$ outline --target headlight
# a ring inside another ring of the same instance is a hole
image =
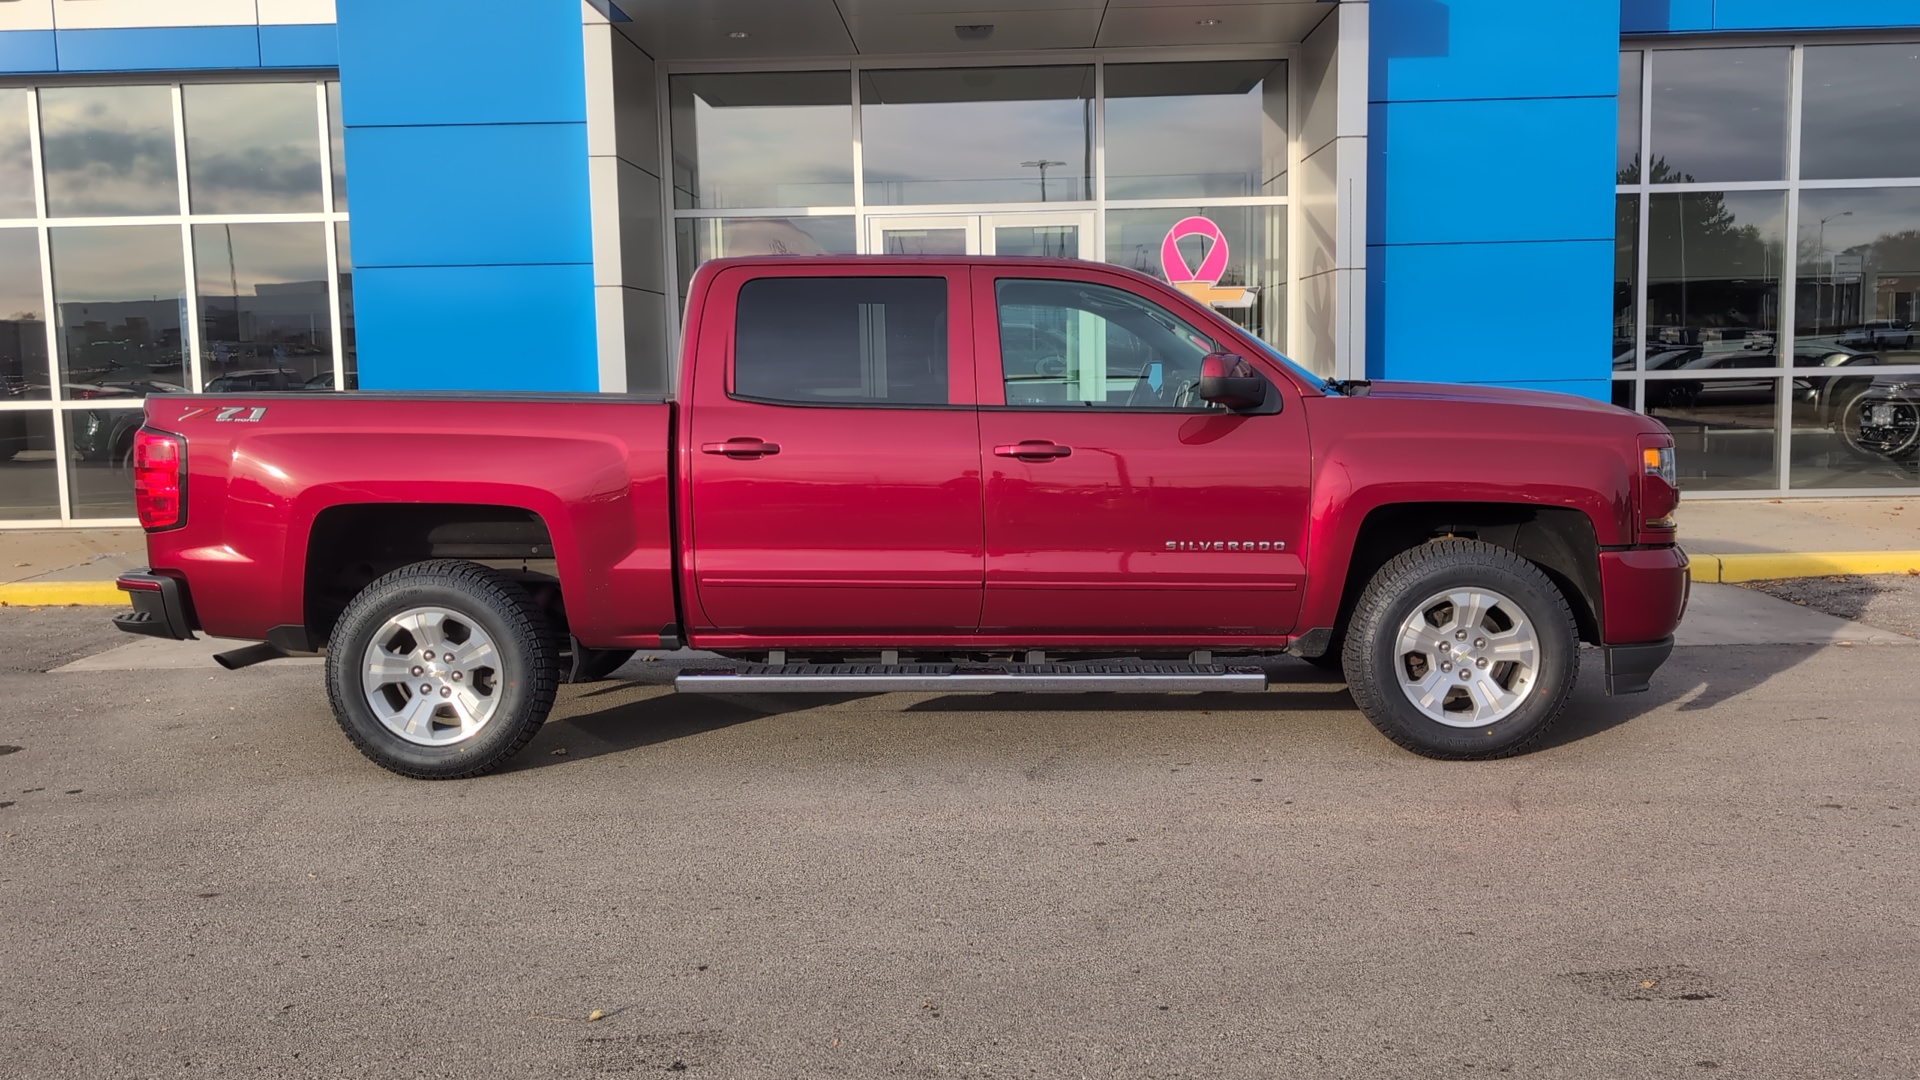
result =
[[[1671,487],[1677,487],[1677,474],[1673,447],[1669,446],[1643,447],[1643,465],[1646,475],[1659,478]]]
[[[1670,531],[1677,526],[1673,515],[1679,500],[1675,451],[1668,436],[1642,436],[1641,449],[1643,474],[1639,479],[1640,541],[1644,543],[1672,542]]]

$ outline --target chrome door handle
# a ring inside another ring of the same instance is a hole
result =
[[[748,460],[778,454],[782,448],[777,444],[766,442],[756,438],[736,438],[725,441],[701,444],[700,449],[702,453],[724,456],[737,460]]]

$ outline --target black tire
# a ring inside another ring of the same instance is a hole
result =
[[[478,776],[494,770],[523,748],[543,725],[554,703],[559,674],[556,653],[545,617],[518,583],[491,568],[460,560],[433,560],[402,567],[374,581],[351,601],[332,632],[326,666],[328,696],[336,718],[349,739],[370,760],[388,770],[417,779],[454,779]],[[393,617],[416,608],[442,608],[470,621],[492,639],[498,658],[498,672],[489,679],[490,692],[500,695],[483,727],[462,742],[436,746],[415,744],[389,729],[375,713],[363,688],[362,664],[373,641]]]
[[[1348,629],[1343,658],[1349,689],[1362,712],[1387,737],[1407,750],[1431,758],[1451,760],[1488,759],[1518,754],[1539,740],[1559,717],[1576,683],[1579,667],[1577,628],[1564,595],[1536,565],[1505,549],[1474,540],[1444,539],[1405,552],[1388,562],[1372,579],[1358,603]],[[1487,589],[1511,599],[1534,629],[1539,662],[1523,698],[1512,712],[1492,722],[1470,727],[1452,726],[1429,717],[1401,688],[1403,658],[1397,654],[1400,629],[1428,599],[1450,589]]]
[[[570,683],[582,683],[598,681],[606,678],[632,658],[636,650],[610,650],[588,649],[585,656],[578,661],[577,668],[566,673],[563,681]]]

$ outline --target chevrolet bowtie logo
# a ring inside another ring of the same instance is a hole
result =
[[[1172,552],[1282,552],[1287,549],[1284,541],[1190,541],[1170,540],[1165,543],[1165,550]]]

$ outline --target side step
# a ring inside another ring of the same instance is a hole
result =
[[[675,679],[675,690],[684,693],[816,692],[833,693],[942,692],[1261,692],[1268,688],[1267,676],[1259,667],[1175,662],[1124,662],[1076,664],[797,664],[771,665],[749,664],[684,672]]]

